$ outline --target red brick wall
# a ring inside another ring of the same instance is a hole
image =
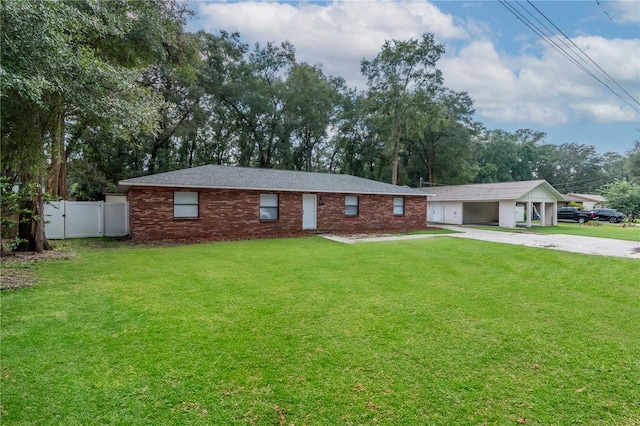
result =
[[[405,216],[393,216],[393,196],[387,195],[352,194],[358,196],[359,202],[359,216],[345,216],[345,194],[318,194],[318,216],[317,224],[318,230],[322,232],[345,233],[365,233],[394,231],[399,232],[422,229],[426,228],[426,197],[405,197]]]
[[[172,240],[177,241],[197,241],[226,240],[305,235],[316,231],[302,231],[302,193],[228,190],[224,189],[199,189],[199,218],[173,218],[173,193],[179,188],[159,188],[135,187],[128,192],[130,211],[130,227],[132,239],[142,241]],[[362,233],[417,230],[426,228],[426,197],[405,197],[405,216],[393,216],[393,196],[359,194],[359,216],[346,218],[344,211],[344,194],[323,194],[317,194],[317,232],[352,233]],[[279,193],[279,219],[275,221],[260,221],[259,216],[259,201],[261,193]]]

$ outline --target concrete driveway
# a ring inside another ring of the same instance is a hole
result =
[[[443,229],[453,230],[458,233],[444,234],[391,236],[348,238],[329,235],[325,235],[325,238],[345,243],[352,243],[407,240],[416,239],[444,237],[462,238],[501,243],[557,250],[578,253],[615,257],[640,259],[640,242],[559,234],[548,235],[544,234],[505,232],[453,226],[442,226]]]

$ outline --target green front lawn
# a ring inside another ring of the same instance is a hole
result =
[[[2,424],[45,425],[245,425],[514,425],[638,425],[640,420],[640,266],[635,260],[600,257],[442,237],[432,239],[348,245],[315,238],[221,243],[155,248],[83,248],[74,259],[37,264],[38,286],[2,292],[1,402]]]
[[[637,223],[632,226],[624,226],[621,224],[611,224],[607,222],[592,222],[582,225],[577,223],[567,222],[559,222],[557,226],[537,226],[534,221],[534,225],[530,228],[520,227],[514,229],[502,228],[495,226],[473,226],[476,228],[498,231],[511,232],[530,232],[544,234],[564,234],[617,239],[635,241],[640,241],[640,224]]]
[[[623,240],[640,241],[640,223],[633,226],[624,226],[621,224],[611,224],[607,222],[591,222],[583,225],[575,223],[560,223],[555,227],[539,227],[535,228],[536,232],[545,233],[558,233],[606,238],[610,238]]]

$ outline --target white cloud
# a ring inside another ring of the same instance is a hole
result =
[[[439,42],[448,45],[448,52],[439,62],[447,86],[455,90],[468,92],[474,100],[478,119],[502,123],[529,123],[545,126],[558,126],[573,122],[595,121],[605,123],[637,121],[638,117],[630,107],[548,45],[539,40],[515,38],[509,52],[496,47],[495,32],[502,32],[504,28],[490,27],[487,21],[475,18],[460,19],[442,12],[433,4],[425,1],[402,2],[374,1],[335,1],[324,3],[233,2],[195,3],[201,27],[215,34],[219,30],[238,31],[247,43],[288,40],[295,46],[298,60],[321,65],[326,74],[343,77],[351,85],[363,86],[364,81],[360,73],[360,60],[374,58],[385,40],[415,38],[426,32],[433,32]],[[610,75],[636,98],[640,100],[640,39],[609,39],[599,36],[583,35],[572,40]],[[640,1],[606,2],[617,12],[624,10],[629,22],[638,22]],[[475,3],[469,3],[469,10],[473,10]]]
[[[591,36],[589,37],[578,37],[573,40],[586,54],[608,74],[615,79],[625,84],[636,85],[636,91],[640,90],[640,39],[608,39],[598,36]]]
[[[239,32],[247,43],[289,40],[296,48],[298,60],[314,64],[321,64],[326,74],[343,77],[350,82],[361,82],[360,61],[364,58],[372,59],[379,51],[385,40],[417,38],[424,32],[433,32],[439,42],[455,39],[464,39],[469,37],[468,33],[455,23],[453,16],[442,13],[435,5],[424,1],[404,2],[354,2],[335,1],[328,3],[319,4],[302,3],[296,4],[268,2],[212,3],[195,3],[202,27],[209,32],[216,33],[221,29]]]
[[[611,6],[612,12],[612,17],[616,23],[623,24],[627,24],[640,23],[640,2],[633,0],[620,0],[605,3],[607,7]]]
[[[604,100],[600,102],[595,102],[573,103],[570,105],[576,116],[580,117],[580,121],[587,122],[607,123],[618,122],[626,122],[633,121],[638,119],[637,114],[633,109],[627,106],[621,106],[620,103],[610,100]]]
[[[468,92],[475,101],[476,111],[480,119],[498,122],[525,122],[549,125],[560,125],[566,123],[569,119],[567,112],[563,111],[552,83],[541,71],[545,67],[541,61],[533,57],[511,57],[503,53],[498,53],[492,43],[486,40],[471,43],[463,49],[457,57],[443,59],[440,65],[445,77],[445,84],[455,90]]]
[[[440,64],[447,85],[453,89],[467,91],[475,101],[476,111],[480,119],[502,122],[534,123],[539,125],[556,126],[572,122],[595,121],[603,123],[637,120],[637,115],[632,108],[617,97],[599,82],[550,47],[544,47],[540,56],[530,54],[510,55],[503,52],[499,53],[490,41],[472,41],[454,57],[444,58]],[[636,98],[640,99],[640,40],[605,39],[601,37],[578,37],[574,41],[595,63],[600,65],[607,73]],[[592,72],[611,87],[620,90],[606,75],[598,75],[593,69]],[[595,66],[588,59],[582,64],[590,68]]]

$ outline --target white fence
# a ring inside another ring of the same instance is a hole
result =
[[[128,203],[102,202],[82,202],[60,201],[48,203],[45,207],[45,234],[48,239],[58,239],[92,237],[121,237],[129,234]]]

